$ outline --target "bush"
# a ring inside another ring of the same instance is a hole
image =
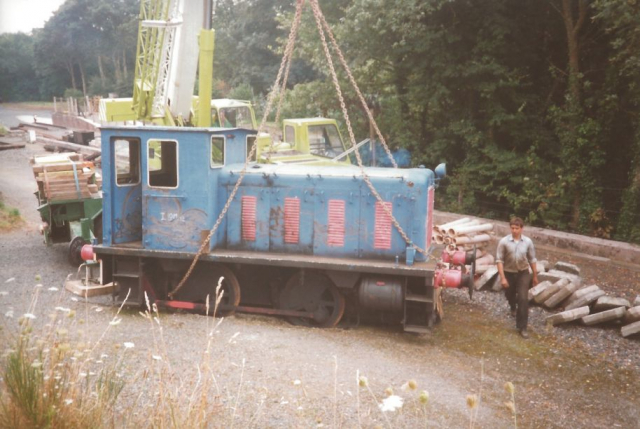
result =
[[[89,95],[97,95],[101,96],[106,97],[109,93],[114,92],[114,82],[110,78],[106,78],[103,85],[102,81],[99,76],[94,76],[90,78],[88,89]]]
[[[232,88],[229,92],[228,98],[239,100],[253,101],[254,97],[253,90],[249,84],[244,83]]]

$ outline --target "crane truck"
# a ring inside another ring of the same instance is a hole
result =
[[[165,126],[184,126],[258,129],[253,107],[249,101],[226,99],[211,99],[215,32],[211,28],[210,0],[204,0],[204,5],[197,2],[184,0],[141,0],[133,98],[102,99],[100,103],[100,120],[107,123],[133,121]],[[283,131],[279,142],[274,144],[267,132],[258,136],[257,162],[329,164],[351,164],[351,158],[344,154],[346,149],[335,120],[324,118],[302,118],[283,121]],[[193,95],[197,71],[199,75],[199,96]]]

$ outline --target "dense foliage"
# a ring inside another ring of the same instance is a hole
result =
[[[435,165],[446,160],[450,174],[440,190],[438,208],[502,219],[519,214],[532,224],[640,243],[640,0],[497,0],[482,2],[467,0],[320,0],[324,12],[390,145],[411,149],[414,164]],[[71,88],[90,94],[116,91],[123,95],[131,88],[138,4],[136,0],[68,0],[45,26],[33,35],[0,35],[0,95],[4,100],[45,98]],[[294,8],[294,0],[217,0],[214,19],[217,35],[214,67],[216,96],[240,95],[262,101],[275,78]],[[311,11],[305,9],[283,113],[285,117],[323,115],[342,120]],[[369,136],[369,127],[342,73],[344,91],[359,138]]]

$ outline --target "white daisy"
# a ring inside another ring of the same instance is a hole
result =
[[[378,404],[382,412],[390,411],[393,412],[403,407],[403,398],[396,395],[390,395],[382,401],[382,404]]]

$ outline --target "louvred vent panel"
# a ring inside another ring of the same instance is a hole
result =
[[[241,200],[242,232],[242,239],[248,241],[256,241],[256,223],[257,197],[253,196],[243,196]]]
[[[284,242],[288,244],[295,244],[299,243],[300,217],[300,198],[285,198],[284,213]]]
[[[375,218],[374,241],[374,249],[391,249],[392,229],[393,228],[391,219],[384,209],[382,204],[378,201],[375,208]],[[384,204],[390,212],[392,210],[392,202],[385,202]]]
[[[340,247],[344,247],[345,235],[345,200],[328,200],[328,232],[327,243],[329,246]]]

